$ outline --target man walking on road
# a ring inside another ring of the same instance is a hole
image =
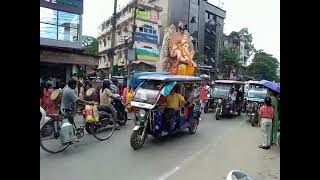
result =
[[[263,141],[262,145],[259,146],[259,148],[266,149],[270,149],[271,141],[272,124],[272,120],[274,116],[275,112],[273,107],[271,103],[271,99],[270,97],[266,97],[265,99],[265,103],[259,110],[260,122],[263,135]]]

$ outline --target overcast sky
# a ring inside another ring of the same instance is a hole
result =
[[[266,52],[272,54],[280,61],[280,0],[220,0],[224,4],[222,6],[225,11],[226,9],[226,15],[224,33],[228,35],[232,31],[238,31],[244,27],[248,27],[249,31],[253,36],[253,43],[256,49],[262,49]],[[84,0],[83,29],[83,35],[97,36],[97,28],[103,21],[112,15],[113,9],[113,0]],[[123,6],[131,0],[118,0],[119,6]],[[215,5],[219,5],[219,0],[208,0],[209,2]]]

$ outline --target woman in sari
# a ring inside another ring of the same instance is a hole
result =
[[[275,144],[277,143],[277,132],[279,125],[280,118],[279,117],[280,112],[279,111],[279,102],[277,96],[277,92],[276,92],[272,90],[268,89],[268,94],[271,98],[271,101],[275,111],[275,115],[273,120],[272,123],[272,132],[271,136],[272,142],[270,143]]]

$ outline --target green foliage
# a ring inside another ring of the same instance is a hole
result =
[[[113,65],[113,75],[119,75],[119,69],[118,65]]]
[[[98,42],[96,38],[89,36],[82,36],[82,44],[85,49],[85,52],[92,55],[97,55],[98,53]]]
[[[200,52],[196,52],[194,58],[194,62],[196,62],[198,64],[204,64],[204,62],[206,58],[207,57],[203,54],[198,53]]]
[[[242,59],[240,59],[240,54],[239,49],[235,48],[232,47],[228,48],[225,47],[220,54],[220,62],[218,63],[221,74],[222,73],[225,75],[229,75],[232,71],[234,69],[237,71],[241,66],[242,65],[238,62]]]
[[[280,77],[277,76],[277,68],[279,67],[279,63],[277,59],[272,56],[272,55],[267,53],[262,50],[257,50],[252,62],[248,67],[248,71],[249,75],[253,76],[257,79],[259,80],[264,79],[271,81],[275,81],[280,80]]]
[[[85,78],[86,76],[86,71],[85,67],[79,67],[79,70],[77,74],[76,73],[77,77],[81,78]]]

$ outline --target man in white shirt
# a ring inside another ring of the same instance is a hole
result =
[[[236,101],[237,93],[234,89],[233,87],[232,87],[229,94],[229,98],[231,98],[231,108],[230,113],[233,113],[235,102]]]

